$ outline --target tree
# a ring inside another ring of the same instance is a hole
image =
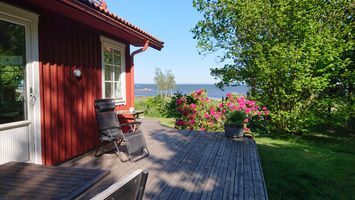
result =
[[[220,80],[218,87],[237,81],[245,81],[251,88],[249,96],[262,102],[270,108],[273,113],[273,120],[276,125],[284,130],[291,132],[300,132],[308,122],[306,115],[324,95],[325,92],[334,89],[344,94],[351,95],[354,83],[354,72],[353,68],[354,56],[354,40],[352,32],[354,26],[353,5],[351,1],[328,1],[302,0],[298,1],[280,0],[273,1],[257,0],[253,1],[243,0],[234,1],[230,0],[193,0],[193,6],[203,14],[203,19],[199,21],[193,30],[194,35],[201,53],[206,53],[220,51],[224,52],[221,61],[226,63],[223,67],[211,69],[211,74]]]
[[[173,89],[174,89],[176,84],[175,79],[175,77],[171,70],[164,71],[166,72],[164,73],[160,68],[156,68],[155,70],[155,74],[154,79],[155,83],[157,84],[158,92],[161,96],[168,95],[169,90],[171,96],[173,93]]]

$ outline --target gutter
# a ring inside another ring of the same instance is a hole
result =
[[[149,46],[149,40],[147,40],[142,48],[139,49],[133,52],[132,51],[131,57],[133,62],[133,60],[134,56],[145,51]]]
[[[149,40],[146,40],[146,41],[143,47],[131,53],[130,57],[131,61],[130,65],[131,65],[133,69],[134,67],[134,56],[147,50],[149,46]],[[133,98],[132,102],[132,106],[134,106],[134,74],[132,69],[131,74],[132,74],[131,79],[131,83],[133,86],[132,90],[131,91],[131,95]]]

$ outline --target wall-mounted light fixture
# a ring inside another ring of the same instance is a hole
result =
[[[75,69],[73,72],[75,77],[80,78],[82,74],[81,75],[81,70],[79,69]]]

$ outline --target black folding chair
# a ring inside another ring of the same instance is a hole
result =
[[[149,155],[149,153],[143,133],[140,128],[141,122],[134,122],[130,123],[120,124],[115,110],[115,101],[112,99],[100,99],[95,101],[95,109],[99,132],[100,136],[99,137],[101,143],[97,150],[94,156],[98,156],[97,152],[98,153],[101,147],[109,143],[113,143],[117,151],[117,155],[123,163],[128,160],[124,158],[121,153],[125,153],[129,160],[133,162],[137,161]],[[125,151],[121,151],[119,147],[123,142],[126,149]],[[123,134],[122,127],[127,127],[128,132]]]
[[[148,175],[148,171],[137,170],[131,174],[123,178],[118,182],[112,185],[103,191],[92,198],[90,199],[93,200],[142,200],[144,194],[145,186],[147,181]]]

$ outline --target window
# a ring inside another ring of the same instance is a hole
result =
[[[102,67],[103,81],[102,85],[103,91],[103,98],[111,98],[115,99],[117,104],[124,104],[125,102],[125,61],[125,46],[122,44],[106,38],[101,37],[102,49]]]
[[[25,100],[26,94],[26,55],[26,34],[24,26],[2,20],[0,20],[0,68],[0,124],[21,121],[26,119],[26,104]]]

